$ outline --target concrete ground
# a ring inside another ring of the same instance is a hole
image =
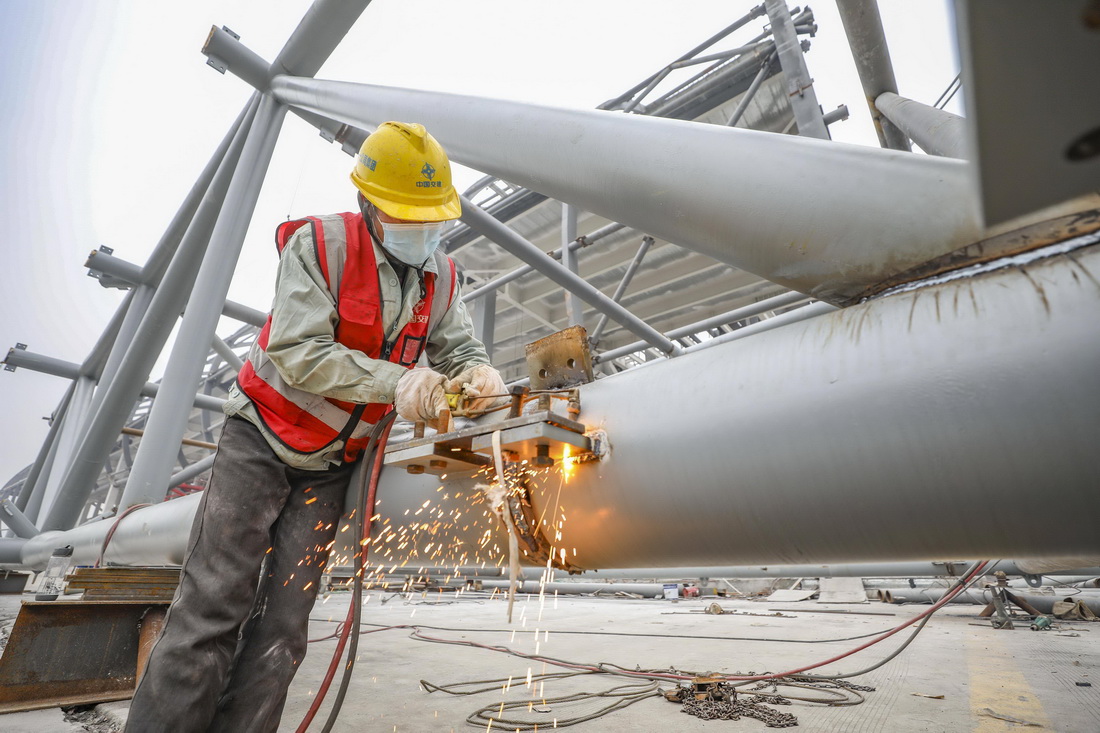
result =
[[[721,673],[783,671],[832,657],[864,642],[789,643],[781,640],[830,640],[885,630],[920,613],[926,606],[797,603],[723,599],[665,600],[579,597],[518,598],[514,625],[507,624],[505,600],[487,593],[402,595],[371,593],[364,609],[364,631],[385,627],[418,625],[426,636],[500,646],[589,665],[606,662],[621,666]],[[877,688],[861,704],[837,707],[799,702],[773,709],[797,715],[800,730],[873,732],[1046,730],[1080,733],[1100,732],[1100,624],[1058,622],[1051,631],[993,630],[973,606],[949,606],[938,613],[907,650],[880,668],[852,681]],[[334,731],[452,731],[489,729],[485,722],[469,725],[465,718],[482,707],[534,699],[536,707],[517,711],[547,730],[569,718],[587,715],[609,704],[610,698],[543,703],[541,699],[601,691],[638,682],[608,675],[586,675],[537,683],[537,691],[526,685],[527,675],[566,670],[485,649],[431,643],[410,638],[410,628],[364,634],[348,695]],[[680,706],[655,696],[574,727],[579,731],[763,731],[764,723],[753,719],[704,721],[680,712]],[[312,700],[337,642],[331,639],[314,642],[292,686],[280,731],[295,731]],[[98,722],[65,721],[58,709],[0,716],[0,731],[102,731],[103,720],[125,717],[125,702],[97,707]],[[350,595],[337,593],[316,605],[310,628],[312,638],[329,636],[347,611]],[[906,637],[906,631],[866,651],[822,668],[822,673],[858,670],[882,659]],[[490,690],[465,697],[422,690],[420,680],[440,684],[513,678],[507,694],[498,681],[473,686]],[[715,600],[727,611],[765,615],[705,615],[701,610]],[[781,693],[821,697],[830,692],[780,688]],[[11,618],[11,598],[0,601],[0,616]],[[320,730],[328,709],[327,701],[312,729]],[[778,608],[798,608],[780,617],[766,615]],[[497,723],[490,730],[515,730]]]

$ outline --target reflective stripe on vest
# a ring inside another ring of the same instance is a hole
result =
[[[374,244],[360,214],[346,213],[285,222],[276,229],[276,241],[280,254],[291,235],[304,226],[310,226],[315,255],[339,315],[334,337],[339,344],[361,351],[369,357],[411,367],[421,358],[429,335],[453,301],[456,275],[453,261],[441,252],[434,255],[439,274],[424,272],[425,297],[414,307],[413,316],[391,344],[386,342],[381,313],[381,298]],[[392,407],[387,404],[362,405],[320,396],[289,386],[266,354],[271,324],[270,314],[237,378],[241,389],[252,401],[265,425],[290,449],[302,453],[315,453],[341,440],[346,443],[345,460],[353,460],[367,442],[372,426]]]

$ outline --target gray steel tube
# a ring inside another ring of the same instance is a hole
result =
[[[40,533],[37,528],[15,505],[10,498],[7,497],[0,501],[0,523],[4,524],[16,534],[19,538],[30,538],[35,536]]]
[[[26,510],[31,497],[47,463],[48,456],[55,441],[65,414],[75,389],[75,383],[70,385],[52,415],[47,435],[25,479],[15,502],[16,506],[22,511]],[[44,487],[44,479],[41,483]]]
[[[976,241],[982,232],[967,162],[736,128],[596,110],[566,109],[451,94],[280,76],[271,82],[278,99],[356,125],[371,127],[389,119],[418,119],[443,143],[454,160],[701,253],[834,304],[856,299],[869,287],[925,261]],[[775,161],[798,159],[797,170]]]
[[[22,550],[28,540],[20,538],[0,538],[0,565],[10,565],[17,566],[22,564]]]
[[[174,487],[186,482],[204,473],[213,466],[217,453],[215,452],[189,465],[171,476],[168,482],[167,488]]]
[[[805,294],[797,292],[789,292],[760,301],[671,331],[667,334],[670,339],[680,338],[716,327],[759,315],[766,312],[807,300]],[[595,358],[596,362],[611,360],[646,348],[646,342],[639,341],[600,353]]]
[[[523,265],[511,271],[495,278],[463,295],[463,302],[468,303],[525,275],[535,271],[534,267],[530,265]],[[611,223],[587,235],[582,235],[571,242],[569,246],[572,251],[588,246],[611,234],[624,228],[623,224]],[[560,259],[561,255],[560,251],[555,251],[547,255],[555,259]]]
[[[1095,336],[1100,292],[1090,281],[1100,275],[1100,245],[1095,245],[889,296],[582,385],[580,421],[606,431],[611,449],[608,459],[579,464],[564,485],[555,471],[534,487],[533,508],[552,526],[564,515],[560,546],[580,568],[607,568],[774,563],[792,564],[922,560],[931,557],[1036,557],[1095,553],[1095,518],[1100,515],[1100,469],[1092,439],[1100,433],[1100,342]],[[462,482],[446,481],[451,501],[440,503],[439,480],[387,473],[380,484],[381,513],[393,532],[413,532],[409,516],[427,500],[444,513],[466,507]],[[479,533],[500,531],[489,521],[454,536],[477,548]],[[1035,485],[1057,492],[1060,502],[1035,502]],[[800,424],[797,452],[789,445],[791,419]],[[880,521],[883,516],[905,517],[905,529]],[[437,564],[474,564],[456,557],[437,560]]]
[[[10,349],[4,363],[38,372],[69,379],[77,379],[82,376],[81,367],[74,363],[20,349]],[[220,412],[226,400],[203,394],[195,394],[193,400],[193,406],[203,409]],[[141,388],[140,395],[155,398],[160,389],[160,384],[148,382]]]
[[[928,154],[962,159],[967,157],[967,135],[965,119],[946,111],[905,98],[891,92],[884,92],[875,101],[875,106],[888,118]]]
[[[629,593],[654,598],[663,596],[663,588],[662,584],[644,583],[599,583],[589,582],[551,581],[544,583],[528,580],[517,583],[517,593],[522,593],[535,595],[541,592],[548,594],[557,594]],[[482,587],[487,589],[494,588],[504,590],[508,589],[511,581],[486,579],[477,581]]]
[[[290,73],[306,76],[315,75],[369,4],[371,0],[315,0],[312,4],[271,65],[271,75]]]
[[[134,298],[134,293],[127,293],[108,323],[82,363],[81,372],[98,380],[100,374],[106,367],[119,335],[126,323]]]
[[[82,428],[82,437],[70,464],[59,469],[65,471],[57,505],[42,525],[44,529],[66,529],[73,526],[102,469],[104,458],[130,415],[133,405],[190,293],[217,214],[255,112],[257,100],[252,98],[235,129],[229,131],[232,141],[218,165],[218,169],[203,197],[171,262],[120,364],[116,374]]]
[[[870,559],[926,562],[928,557],[1070,557],[1095,555],[1095,517],[1100,515],[1100,471],[1092,438],[1100,432],[1100,344],[1094,336],[1100,293],[1090,282],[1100,271],[1100,244],[886,297],[737,341],[581,386],[582,421],[606,429],[612,451],[608,459],[579,464],[568,483],[554,473],[532,486],[534,510],[552,526],[562,520],[560,548],[581,568],[727,566],[731,563],[841,563]],[[465,566],[492,559],[492,544],[501,545],[498,520],[472,511],[466,494],[474,480],[449,480],[442,495],[439,479],[386,469],[379,487],[381,523],[412,544],[466,542],[432,562]],[[182,554],[195,496],[135,512],[132,531],[125,521],[116,541],[133,563],[149,564]],[[429,504],[443,514],[463,510],[462,530],[446,525],[419,533],[421,518],[411,513]],[[177,533],[160,544],[148,542],[143,516],[176,513]],[[41,536],[27,542],[26,565],[44,564],[54,544]],[[1033,500],[1037,484],[1059,493],[1058,503]],[[382,542],[378,562],[402,561],[401,552]],[[487,558],[464,555],[488,531]],[[797,452],[788,448],[792,418],[802,425]],[[905,516],[905,532],[880,520],[882,516]],[[102,532],[84,543],[97,552]]]
[[[1082,602],[1094,613],[1100,614],[1100,593],[1076,589],[1056,589],[1055,595],[1029,593],[1016,588],[1010,588],[1011,592],[1044,614],[1052,613],[1054,604],[1059,601]],[[944,588],[890,588],[882,590],[883,602],[896,604],[911,603],[933,603],[941,599],[946,592]],[[961,593],[948,603],[953,604],[987,605],[992,602],[992,592],[988,589],[971,589]]]
[[[646,254],[654,242],[653,237],[645,236],[642,241],[635,255],[627,267],[615,291],[612,296],[612,300],[617,303],[620,301]],[[602,314],[589,339],[592,344],[598,344],[609,319],[608,314]]]
[[[793,111],[799,136],[828,140],[829,136],[813,85],[813,80],[808,71],[803,51],[786,0],[764,0],[776,46],[776,52],[788,83],[788,101]]]
[[[208,64],[223,73],[228,70],[259,91],[266,92],[271,76],[271,64],[240,42],[239,38],[225,27],[212,26],[201,52],[208,57]]]
[[[559,259],[563,267],[574,275],[578,274],[578,263],[571,245],[576,240],[579,211],[575,206],[563,203],[561,207],[561,232],[562,242],[559,251]],[[574,292],[567,289],[565,293],[566,309],[568,325],[583,325],[583,306],[581,301]],[[611,298],[617,303],[617,299]]]
[[[96,393],[93,398],[91,410],[95,411],[101,402],[105,392],[104,386],[114,379],[126,351],[152,301],[155,290],[147,285],[130,289],[124,302],[126,308],[122,321],[114,338],[110,351],[103,360],[103,364],[98,376]],[[86,372],[90,365],[87,359],[82,366]]]
[[[119,522],[105,555],[105,563],[120,565],[182,565],[187,543],[195,513],[202,497],[200,492],[135,511]],[[54,548],[63,545],[71,545],[74,549],[72,563],[80,565],[90,565],[98,559],[106,534],[115,522],[113,517],[84,524],[71,530],[46,532],[26,541],[22,546],[18,564],[24,568],[38,570],[44,569]]]
[[[726,123],[726,125],[731,127],[736,126],[737,122],[741,119],[749,104],[763,82],[771,66],[772,62],[776,56],[776,51],[761,65],[757,74],[746,91],[742,94],[742,98]]]
[[[662,334],[614,301],[586,281],[560,264],[546,257],[541,250],[472,202],[462,196],[462,218],[470,227],[533,267],[551,280],[599,311],[605,313],[642,338],[653,347],[670,354],[678,353],[679,348]]]
[[[116,256],[100,252],[94,252],[89,258],[85,265],[100,272],[108,274],[135,285],[147,284],[142,270],[135,265]],[[231,300],[226,300],[222,310],[223,315],[255,326],[262,327],[266,321],[267,315],[261,311]]]
[[[222,314],[230,318],[261,328],[266,323],[267,315],[266,313],[242,304],[227,300],[222,309]]]
[[[867,103],[882,147],[906,151],[911,149],[907,137],[876,107],[875,100],[885,92],[897,93],[898,89],[879,11],[877,0],[837,0],[839,13],[865,94]]]
[[[235,371],[239,371],[243,366],[243,362],[240,358],[225,341],[215,334],[212,340],[212,347],[225,362]]]
[[[260,191],[287,109],[268,95],[264,95],[250,129],[203,259],[162,381],[161,389],[148,418],[144,436],[130,473],[119,506],[124,509],[135,504],[161,501],[175,461],[179,439],[185,429],[193,400],[193,385],[199,383],[209,348]]]

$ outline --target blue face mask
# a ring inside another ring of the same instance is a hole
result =
[[[444,222],[406,223],[394,223],[380,222],[383,234],[382,247],[392,256],[403,263],[420,268],[432,255],[439,245]]]

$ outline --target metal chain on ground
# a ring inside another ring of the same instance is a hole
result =
[[[729,701],[719,701],[687,699],[682,704],[681,712],[706,720],[738,720],[743,716],[759,720],[771,728],[783,728],[796,727],[798,723],[797,717],[792,714],[778,711],[768,707],[760,702],[739,700]],[[792,704],[780,696],[769,696],[767,701],[773,704]]]

